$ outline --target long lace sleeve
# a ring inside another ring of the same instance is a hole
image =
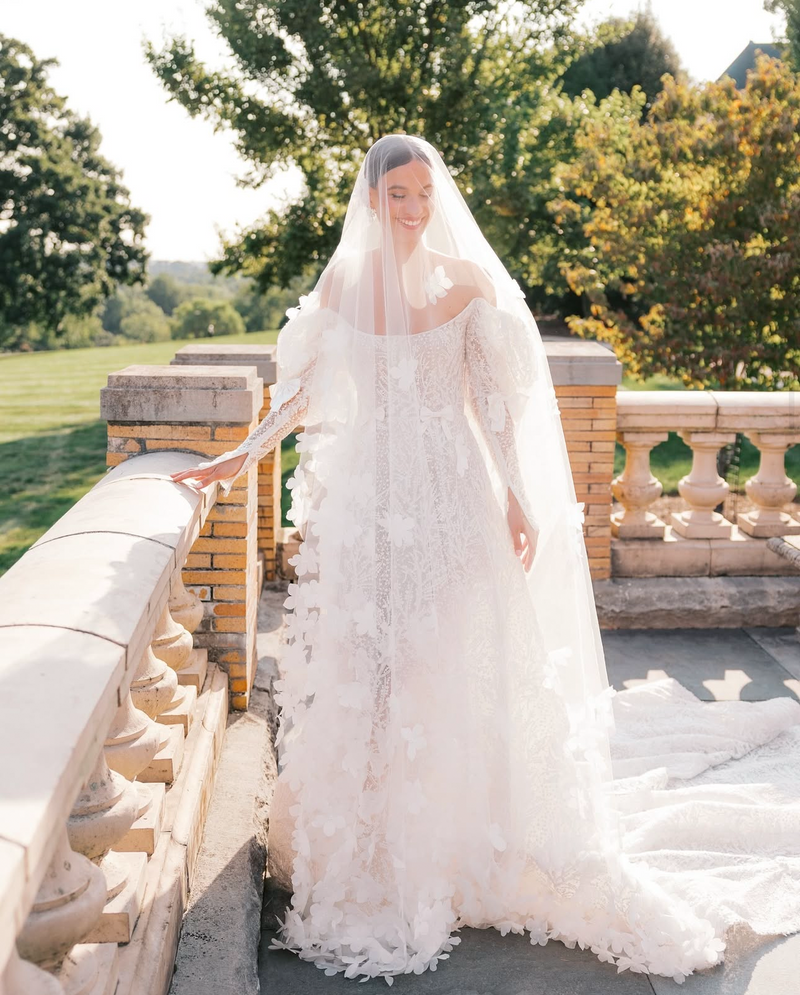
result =
[[[515,438],[515,406],[524,400],[524,370],[521,384],[505,368],[515,357],[505,356],[500,362],[496,350],[489,347],[481,327],[481,315],[469,323],[466,334],[466,361],[467,395],[477,423],[498,468],[502,481],[514,494],[528,522],[535,528],[539,526],[522,480]]]
[[[199,463],[199,467],[204,468],[230,462],[230,475],[219,481],[224,493],[229,494],[235,480],[280,443],[294,428],[301,424],[308,409],[310,385],[316,363],[312,361],[299,376],[273,384],[269,388],[271,400],[270,410],[255,429],[235,449],[225,452],[211,461]]]

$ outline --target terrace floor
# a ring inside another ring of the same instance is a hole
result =
[[[729,942],[726,962],[717,969],[690,977],[681,987],[669,979],[625,972],[619,975],[612,966],[600,963],[593,954],[552,942],[543,947],[531,945],[526,935],[502,935],[496,930],[462,929],[461,942],[436,972],[395,977],[391,991],[418,995],[624,995],[797,995],[800,970],[800,935],[755,940],[743,932]],[[610,679],[619,690],[640,681],[672,676],[702,699],[762,699],[783,695],[800,698],[800,640],[794,628],[751,628],[722,630],[610,631],[602,633]],[[258,956],[259,990],[266,995],[330,995],[337,992],[356,992],[355,982],[340,975],[326,977],[323,971],[285,951],[268,951],[275,914],[282,914],[288,896],[267,889]],[[266,590],[262,597],[259,625],[260,687],[266,689],[275,673],[284,593]],[[358,992],[383,992],[389,989],[383,978],[359,983]],[[244,994],[258,989],[234,984],[216,989]],[[215,919],[221,926],[227,919],[223,908]],[[182,995],[183,987],[173,985],[173,995]]]

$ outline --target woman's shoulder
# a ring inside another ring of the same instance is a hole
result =
[[[431,254],[433,263],[437,266],[441,265],[445,269],[445,274],[464,294],[468,299],[483,298],[488,303],[494,305],[496,301],[496,296],[492,282],[488,275],[480,265],[471,260],[434,251]]]

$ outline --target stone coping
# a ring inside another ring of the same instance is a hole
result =
[[[273,344],[210,344],[204,343],[185,346],[179,350],[171,361],[171,365],[192,365],[255,366],[257,373],[264,382],[265,386],[275,382],[277,375],[276,353],[277,347]]]
[[[100,390],[100,412],[103,419],[109,422],[147,423],[152,422],[175,424],[200,423],[250,424],[259,413],[263,403],[264,382],[252,366],[230,366],[225,368],[213,365],[185,366],[133,365],[108,375],[107,386]]]
[[[642,430],[653,431],[684,430],[732,432],[736,431],[783,430],[800,433],[800,392],[718,391],[617,391],[617,431]]]
[[[608,346],[593,340],[565,339],[561,336],[542,336],[554,385],[618,385],[622,376],[622,365]],[[254,367],[266,386],[276,380],[276,345],[252,344],[203,344],[184,345],[170,362],[172,366],[191,367],[195,369],[204,364],[211,368],[223,365],[228,373],[232,366]]]
[[[609,347],[597,341],[578,339],[571,340],[556,336],[543,336],[542,340],[545,348],[552,380],[554,386],[616,386],[622,381],[623,366]]]
[[[5,760],[0,767],[0,975],[46,870],[58,830],[63,827],[82,783],[90,772],[110,724],[168,598],[170,582],[213,505],[216,487],[200,493],[168,479],[168,471],[194,465],[197,457],[176,451],[137,456],[112,469],[13,565],[0,581],[0,754]]]

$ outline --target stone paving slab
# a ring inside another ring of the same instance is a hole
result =
[[[791,656],[789,651],[791,628],[778,628],[769,630],[720,629],[626,630],[603,631],[602,636],[610,682],[619,690],[644,680],[667,676],[675,679],[702,700],[762,700],[779,696],[800,697],[795,675],[786,666],[790,659],[795,660],[794,669],[800,671],[800,641],[797,642],[797,657]],[[773,632],[772,642],[753,638],[748,632],[761,633]]]
[[[531,944],[527,935],[501,934],[498,930],[465,928],[454,935],[461,937],[461,941],[435,971],[396,976],[391,987],[382,978],[361,982],[338,975],[327,977],[322,970],[286,951],[268,951],[267,947],[274,934],[267,932],[262,934],[259,969],[263,995],[322,995],[340,992],[387,992],[415,995],[566,995],[654,995],[647,976],[626,971],[620,974],[610,965],[601,963],[591,952],[568,948],[558,942],[550,942],[543,947]]]

